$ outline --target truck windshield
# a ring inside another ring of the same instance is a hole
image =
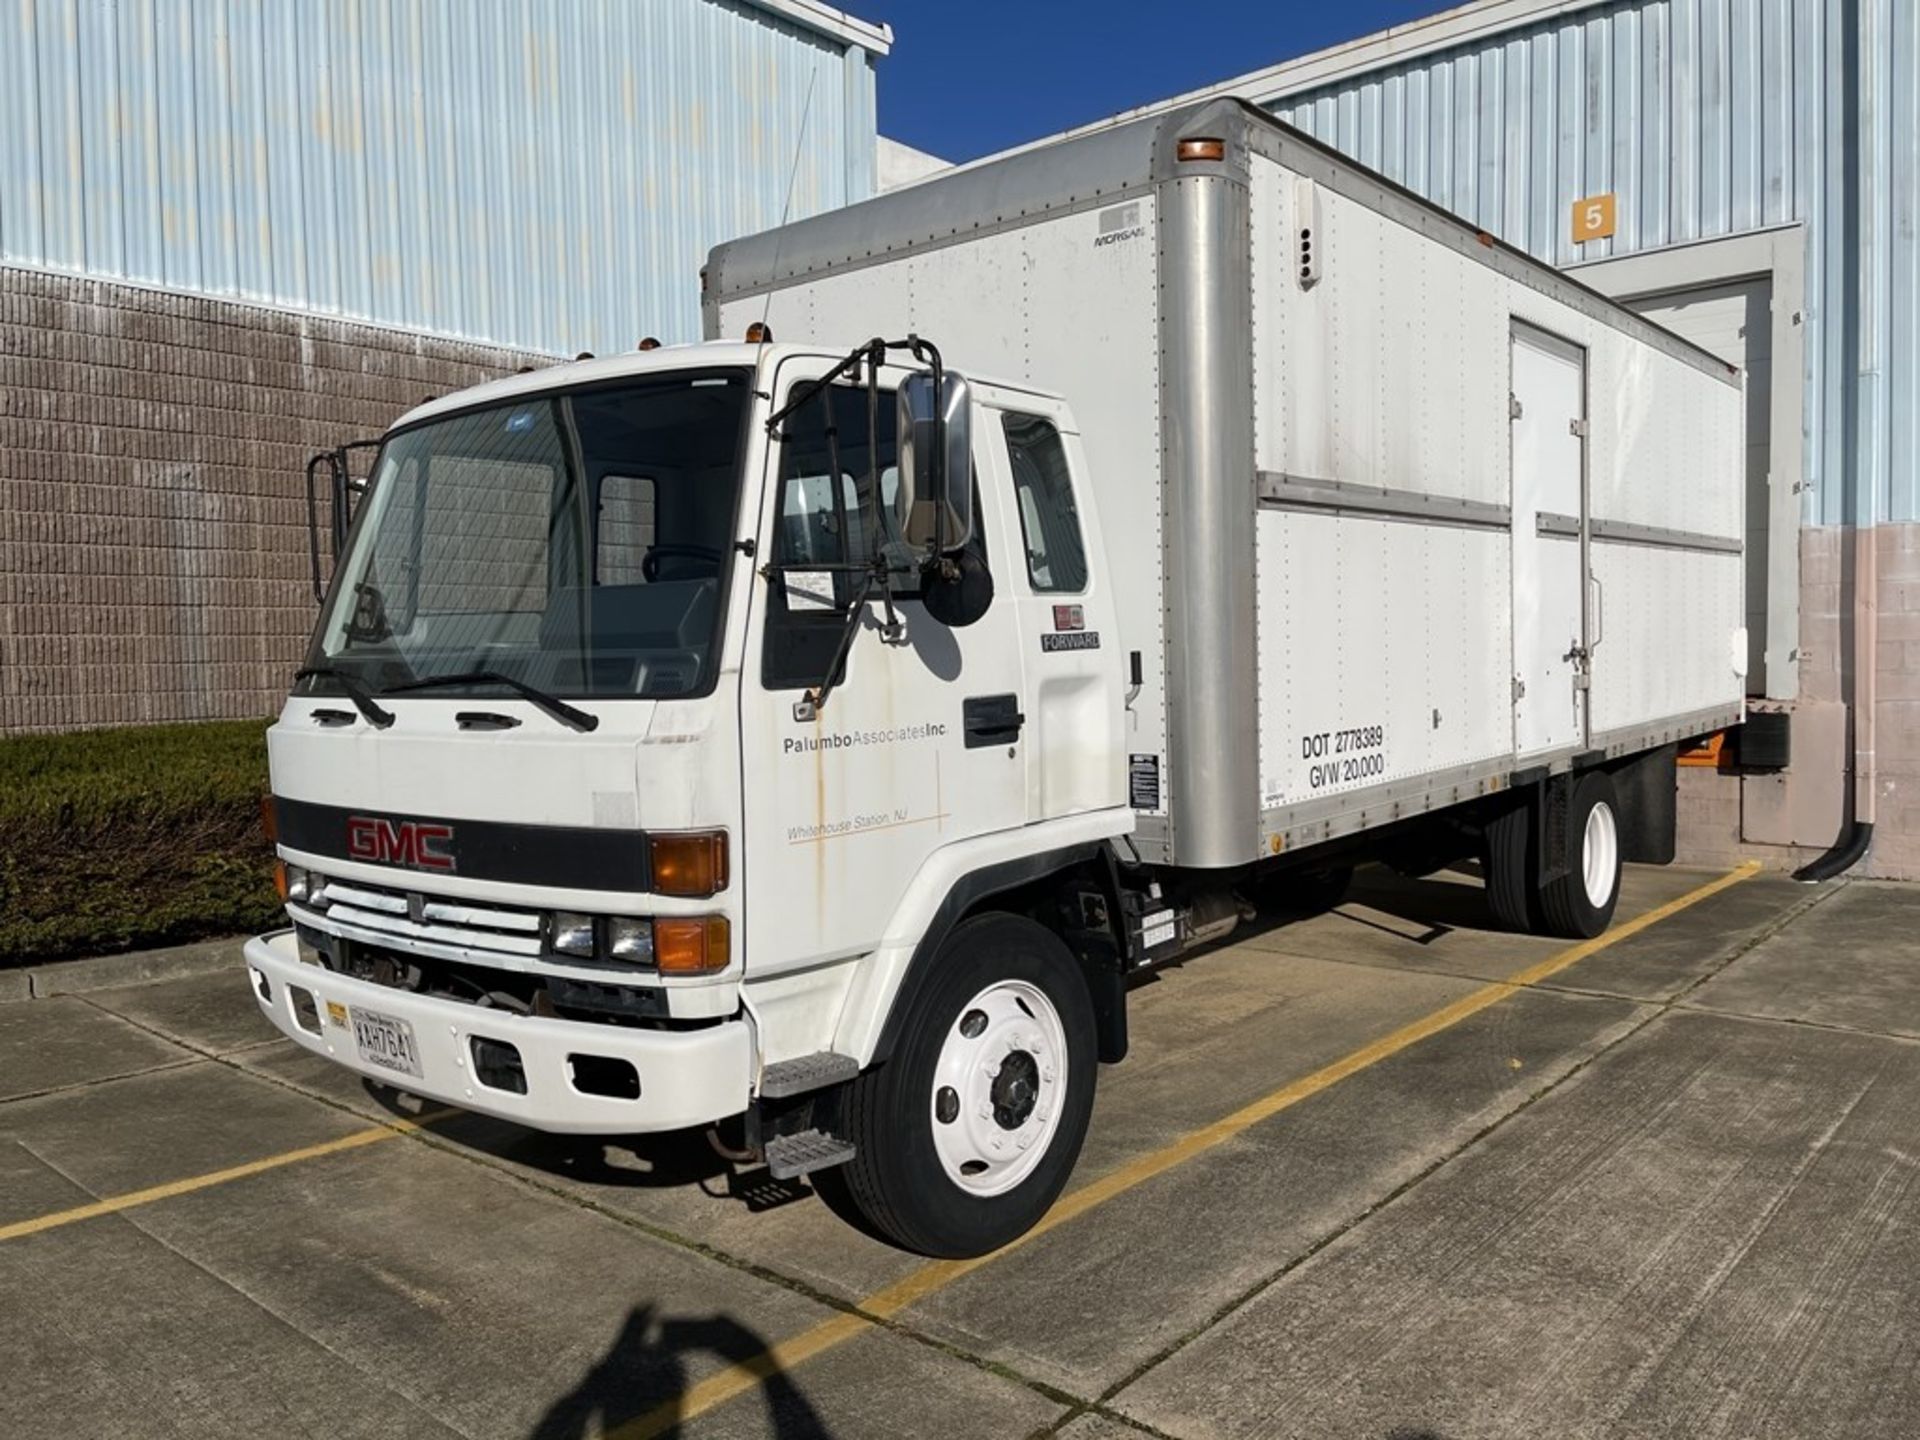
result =
[[[382,452],[307,661],[384,693],[437,678],[492,672],[555,696],[663,698],[701,693],[712,685],[735,520],[749,375],[732,369],[643,379],[587,390],[542,394],[417,425],[391,437]],[[434,686],[429,694],[499,693],[501,680]],[[301,682],[322,691],[339,681],[322,675]]]

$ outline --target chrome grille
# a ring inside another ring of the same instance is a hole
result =
[[[429,897],[410,898],[407,894],[357,883],[326,879],[319,889],[324,904],[308,903],[311,910],[340,924],[401,939],[530,958],[539,958],[543,949],[541,915],[537,912],[478,905]]]

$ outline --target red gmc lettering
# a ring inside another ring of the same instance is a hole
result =
[[[419,869],[452,872],[456,867],[450,848],[454,828],[448,825],[413,821],[394,821],[378,817],[350,816],[347,823],[349,858],[367,863],[397,865]]]

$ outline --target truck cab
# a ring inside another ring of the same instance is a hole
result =
[[[830,1187],[906,1245],[934,1253],[979,1253],[1030,1226],[1064,1185],[1084,1132],[1097,1056],[1125,1048],[1117,992],[1127,941],[1108,843],[1131,830],[1124,751],[1128,665],[1114,632],[1112,586],[1074,418],[1055,395],[957,376],[919,340],[839,354],[809,346],[709,343],[550,367],[423,404],[387,432],[335,567],[307,659],[268,742],[289,928],[248,942],[249,977],[264,1013],[288,1036],[377,1082],[552,1132],[633,1133],[708,1126],[787,1176],[836,1167]]]

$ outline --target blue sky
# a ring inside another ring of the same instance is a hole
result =
[[[1455,0],[1094,0],[836,0],[855,16],[894,26],[895,48],[878,66],[880,133],[958,162],[1445,9]]]

